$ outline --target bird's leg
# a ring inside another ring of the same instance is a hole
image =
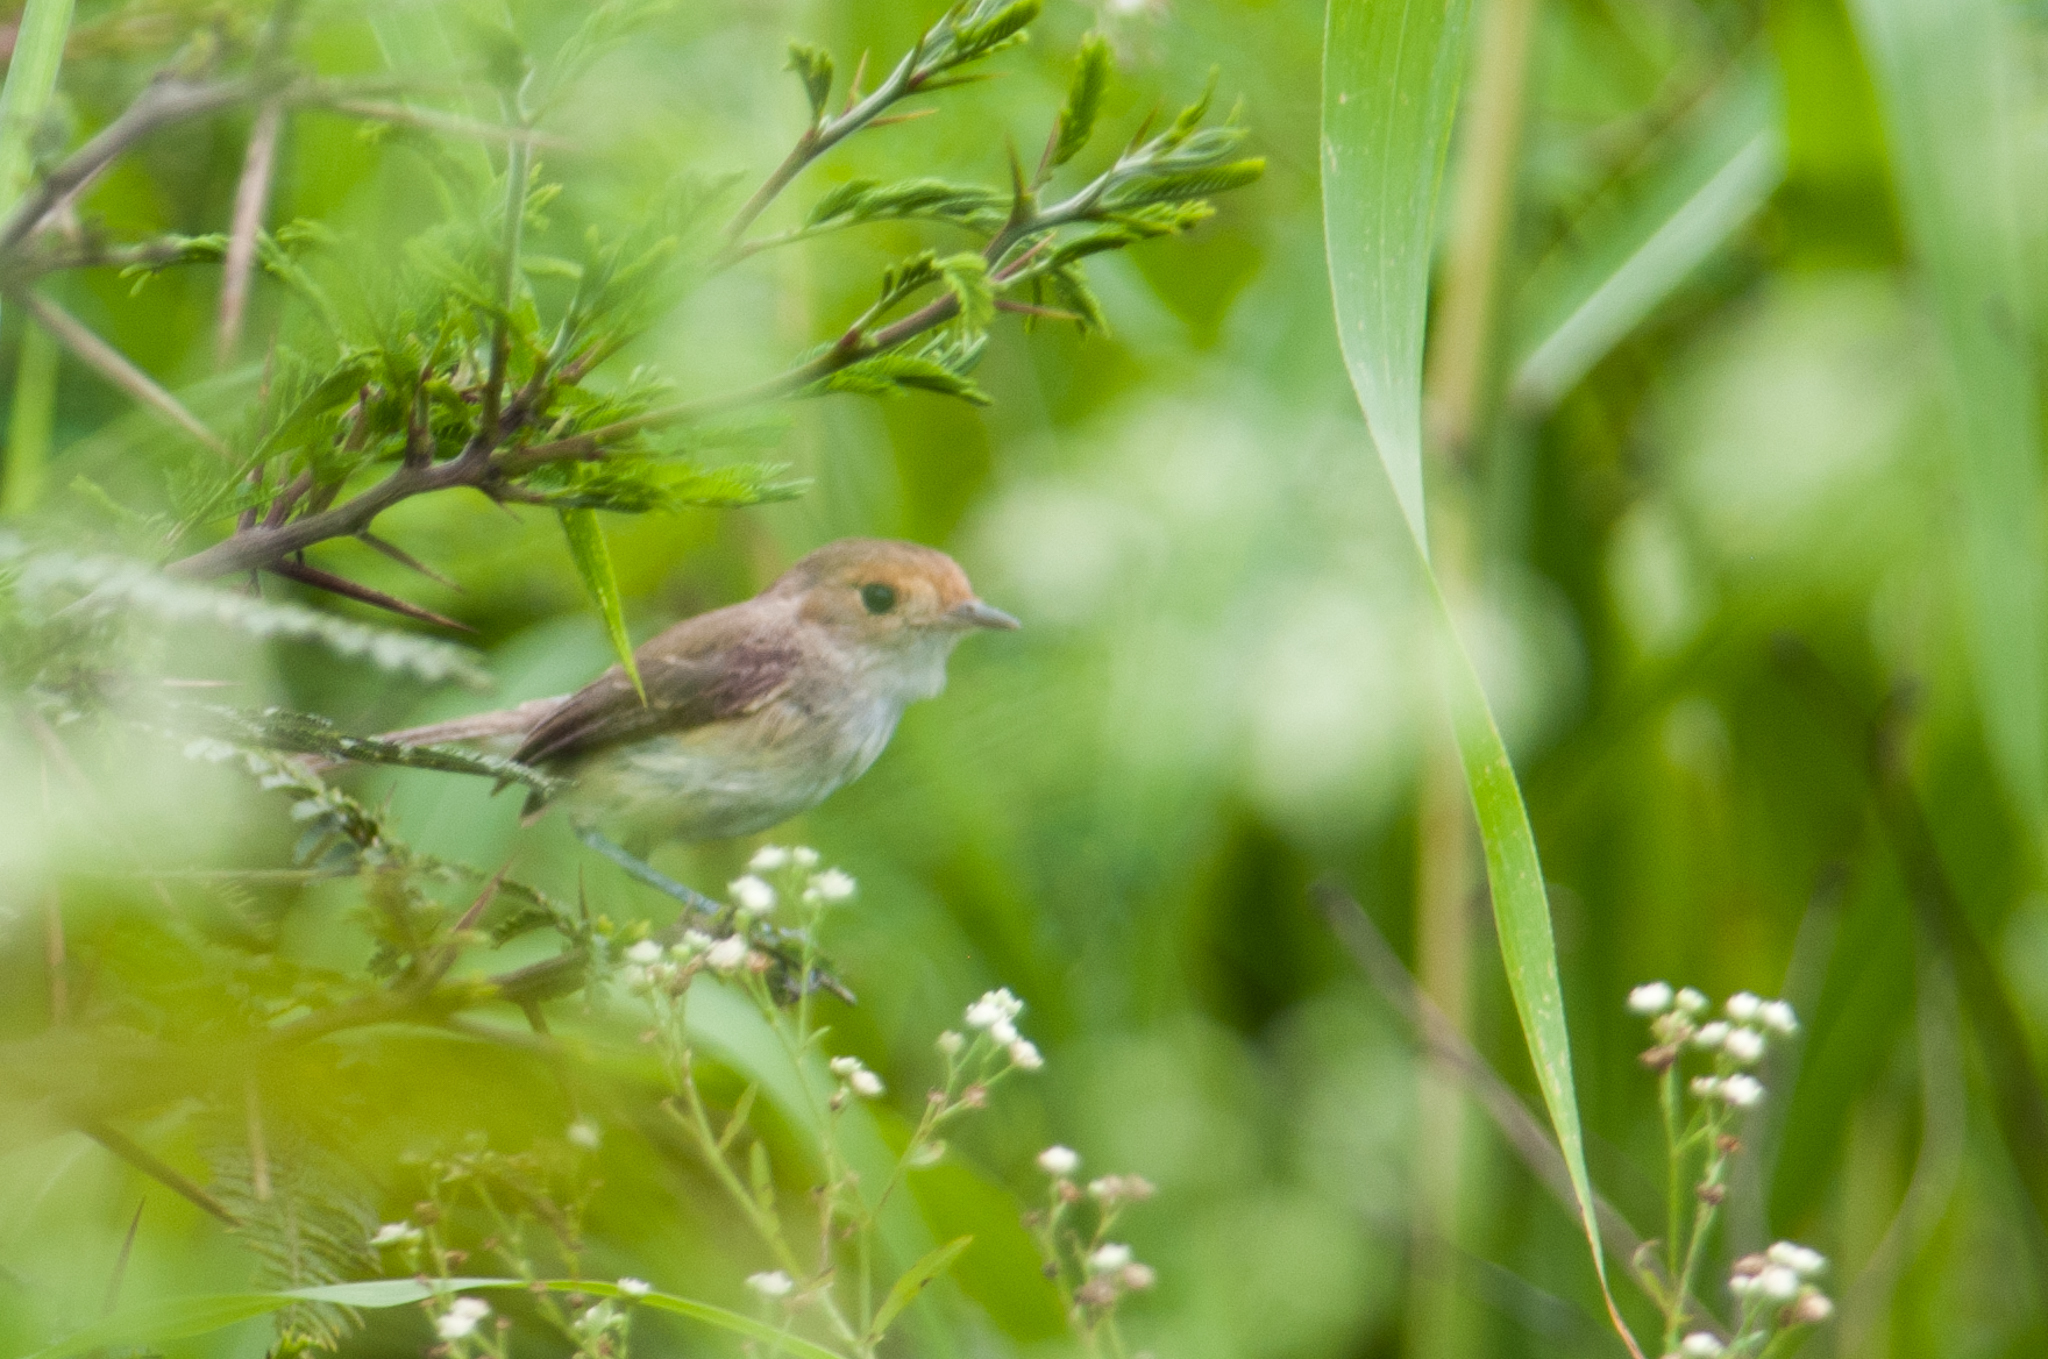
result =
[[[639,858],[592,828],[579,826],[574,832],[584,845],[610,860],[636,880],[682,903],[688,910],[714,921],[727,911],[722,904],[661,873]]]
[[[620,867],[632,878],[682,903],[687,910],[722,930],[733,925],[733,909],[663,874],[593,828],[578,826],[574,832],[582,843]],[[799,942],[787,931],[763,924],[756,927],[766,950],[783,966],[783,986],[788,987],[787,973],[802,971],[802,964],[793,947]],[[856,1004],[856,995],[835,976],[824,968],[812,967],[801,985],[804,992],[828,991],[850,1005]]]

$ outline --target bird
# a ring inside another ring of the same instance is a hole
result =
[[[961,566],[936,548],[894,539],[845,538],[810,551],[754,598],[685,619],[648,640],[633,652],[641,687],[617,664],[570,696],[531,701],[509,710],[386,734],[385,740],[408,745],[517,736],[513,760],[559,779],[561,791],[530,793],[523,815],[528,822],[558,806],[587,843],[599,835],[642,860],[651,844],[729,839],[763,831],[815,806],[866,771],[886,748],[907,705],[940,694],[953,648],[972,631],[1018,629],[1018,619],[978,598]]]

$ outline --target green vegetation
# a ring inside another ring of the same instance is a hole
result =
[[[2043,15],[1999,0],[1438,0],[995,0],[869,5],[427,0],[28,0],[14,25],[0,120],[0,1353],[967,1356],[2036,1355],[2048,1344],[2048,538],[2042,534]],[[560,778],[485,744],[399,745],[381,734],[570,691],[680,617],[752,595],[805,550],[853,534],[943,546],[1024,630],[974,638],[868,774],[795,822],[749,842],[658,847],[651,873],[518,808]],[[681,912],[667,879],[730,905]]]

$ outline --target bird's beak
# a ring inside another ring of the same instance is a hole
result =
[[[1015,617],[976,598],[949,610],[947,618],[956,625],[965,628],[982,628],[1000,630],[1017,630],[1022,626]]]

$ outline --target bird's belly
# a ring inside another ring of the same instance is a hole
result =
[[[766,829],[813,806],[866,770],[886,745],[895,724],[894,710],[856,713],[854,721],[825,725],[809,714],[754,713],[750,718],[651,738],[594,756],[575,771],[575,786],[562,800],[574,820],[614,828],[633,838],[704,840],[741,836]]]

